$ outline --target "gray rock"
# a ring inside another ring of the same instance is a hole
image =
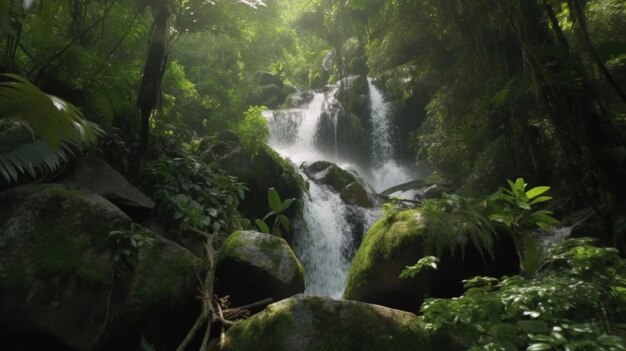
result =
[[[310,179],[319,184],[327,185],[337,192],[341,192],[344,187],[356,181],[355,177],[349,172],[344,170],[332,162],[324,161],[318,161],[311,163],[303,163],[300,167],[303,171]]]
[[[372,208],[372,203],[365,188],[359,183],[355,181],[345,186],[340,192],[340,196],[343,201],[348,204],[366,208]]]
[[[129,208],[137,208],[151,210],[155,208],[155,202],[145,195],[138,189],[130,184],[127,180],[104,161],[92,155],[86,155],[80,159],[77,163],[75,172],[66,180],[66,184],[71,187],[88,192],[99,194],[119,207],[123,209]]]
[[[272,235],[251,231],[239,231],[230,235],[221,247],[218,255],[216,276],[217,280],[216,291],[221,295],[230,295],[234,305],[242,305],[262,300],[268,298],[272,298],[276,301],[300,293],[304,291],[304,269],[285,240]]]

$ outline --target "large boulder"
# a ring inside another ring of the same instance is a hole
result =
[[[87,155],[78,160],[73,173],[65,182],[67,186],[88,192],[95,193],[100,195],[122,209],[132,212],[136,210],[151,210],[155,208],[155,202],[145,195],[138,189],[133,186],[120,174],[104,161],[92,155]]]
[[[373,207],[372,201],[371,201],[367,192],[363,186],[359,183],[355,181],[347,185],[341,190],[340,195],[341,199],[347,204],[361,207],[365,208],[369,208]]]
[[[246,200],[241,202],[240,209],[245,218],[262,218],[270,211],[267,199],[268,188],[275,187],[282,199],[293,198],[300,199],[307,188],[307,184],[297,171],[292,164],[280,157],[277,153],[267,146],[261,148],[254,154],[244,148],[237,146],[226,154],[219,161],[219,165],[229,173],[235,176],[242,182],[246,183],[249,189],[246,195]],[[298,212],[298,205],[293,204],[286,213],[290,218]],[[296,200],[296,204],[302,203],[300,200]]]
[[[299,295],[271,305],[262,312],[244,321],[239,322],[229,329],[219,345],[212,345],[212,350],[229,351],[242,350],[273,351],[354,350],[449,350],[449,341],[429,333],[422,322],[413,314],[384,307],[351,301],[335,300],[325,297]]]
[[[202,262],[183,248],[155,234],[137,226],[129,226],[131,219],[99,194],[86,193],[58,185],[39,184],[10,189],[0,194],[0,328],[10,340],[13,336],[17,340],[24,335],[53,339],[75,350],[108,349],[114,345],[127,348],[125,341],[130,340],[136,344],[144,330],[147,338],[152,336],[147,330],[153,330],[160,336],[172,336],[171,332],[181,332],[177,327],[192,322],[197,307],[193,306],[196,274],[202,267]],[[110,240],[113,227],[124,230],[119,241]],[[131,244],[130,235],[138,235],[132,240],[146,244],[140,250]],[[186,318],[179,313],[189,312],[190,301],[192,310]]]
[[[498,236],[493,248],[494,258],[487,253],[481,254],[462,229],[464,224],[453,217],[437,217],[426,215],[421,210],[406,210],[385,217],[376,222],[366,234],[351,266],[344,298],[383,305],[408,311],[418,311],[421,304],[426,297],[451,297],[460,295],[463,291],[462,280],[479,275],[498,276],[516,273],[518,265],[512,241],[505,236]],[[440,255],[441,260],[437,270],[425,269],[411,279],[400,279],[399,276],[406,266],[415,264],[419,258],[429,255],[436,255],[429,246],[437,246],[441,241],[446,248]],[[444,237],[456,241],[454,254],[450,253],[447,242],[442,241]]]
[[[307,176],[316,183],[330,186],[335,192],[341,192],[343,188],[356,181],[355,177],[349,172],[344,170],[334,163],[327,161],[317,161],[312,163],[303,163],[300,167]]]
[[[253,231],[237,231],[229,236],[221,247],[218,255],[216,275],[216,292],[220,295],[229,295],[234,306],[239,306],[270,298],[276,301],[295,295],[304,291],[304,269],[285,240],[274,236]]]

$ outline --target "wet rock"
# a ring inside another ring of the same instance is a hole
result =
[[[364,187],[359,183],[355,181],[347,185],[341,190],[340,195],[341,199],[346,203],[350,205],[353,205],[365,208],[372,208],[372,203]]]
[[[337,192],[341,192],[344,187],[356,181],[355,177],[350,173],[342,169],[334,163],[326,161],[317,161],[310,164],[306,163],[302,164],[301,168],[306,175],[312,180],[319,184],[327,185]]]
[[[335,300],[325,297],[299,295],[271,305],[262,312],[231,327],[226,334],[221,345],[214,344],[211,350],[229,351],[233,350],[284,351],[335,350],[443,350],[452,349],[448,340],[425,331],[425,326],[413,314],[384,307],[351,301]]]
[[[216,291],[220,296],[229,295],[234,306],[244,305],[268,298],[272,298],[276,301],[295,295],[304,291],[304,269],[285,240],[274,236],[253,231],[238,231],[229,236],[222,246],[218,255],[216,277]]]

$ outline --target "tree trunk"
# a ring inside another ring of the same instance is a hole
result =
[[[150,118],[153,111],[158,103],[161,91],[161,83],[167,62],[167,21],[170,16],[170,12],[166,5],[160,4],[154,10],[154,20],[149,45],[148,55],[144,67],[138,94],[137,105],[139,109],[140,123],[139,145],[135,162],[130,162],[130,164],[135,164],[135,182],[140,180],[147,153],[150,130]]]

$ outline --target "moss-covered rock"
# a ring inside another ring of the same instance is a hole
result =
[[[221,247],[218,255],[216,275],[216,292],[220,295],[230,295],[234,305],[242,305],[262,300],[268,298],[272,298],[276,301],[295,295],[304,291],[304,269],[285,240],[274,236],[253,231],[239,231],[230,235]]]
[[[311,163],[304,163],[300,167],[309,178],[319,184],[327,185],[337,192],[341,192],[344,187],[356,181],[354,175],[344,170],[334,163],[326,161],[318,161]]]
[[[137,226],[129,229],[130,219],[116,207],[99,195],[80,192],[58,185],[26,185],[0,193],[0,274],[0,324],[6,333],[21,333],[26,332],[53,336],[72,348],[79,350],[106,348],[110,344],[132,335],[138,338],[142,329],[148,324],[172,323],[168,316],[194,297],[196,271],[201,269],[203,263],[181,247]],[[153,240],[153,245],[140,252],[130,247],[118,247],[108,237],[114,226]],[[136,263],[133,267],[115,263],[114,258],[120,250],[129,250]]]
[[[377,350],[445,350],[448,342],[426,331],[423,323],[413,314],[384,307],[351,301],[339,301],[324,297],[299,295],[271,305],[262,312],[231,327],[226,334],[221,345],[214,346],[213,350],[228,351],[245,351],[250,350],[263,351],[322,350],[327,351],[360,350],[364,351]]]
[[[495,275],[512,274],[516,272],[517,265],[513,243],[505,237],[496,241],[493,260],[489,254],[482,255],[461,231],[453,238],[464,250],[457,250],[454,256],[447,249],[440,257],[441,261],[437,270],[425,269],[411,279],[400,279],[399,275],[406,266],[412,265],[425,255],[428,249],[425,243],[429,236],[439,235],[430,223],[433,219],[419,210],[406,210],[383,218],[376,222],[366,234],[360,247],[356,254],[351,266],[344,298],[378,304],[409,311],[418,311],[421,304],[426,297],[450,297],[460,295],[463,291],[462,280],[478,275]],[[449,230],[458,230],[459,226],[458,222],[449,224]],[[440,222],[437,230],[441,230]]]
[[[240,146],[232,150],[219,161],[220,166],[246,184],[250,190],[246,193],[246,200],[241,202],[240,209],[245,218],[263,218],[269,211],[267,199],[268,188],[275,187],[282,199],[293,198],[300,199],[307,188],[307,183],[297,171],[294,166],[266,145],[254,155]],[[297,200],[286,212],[290,218],[296,214],[301,201]]]

